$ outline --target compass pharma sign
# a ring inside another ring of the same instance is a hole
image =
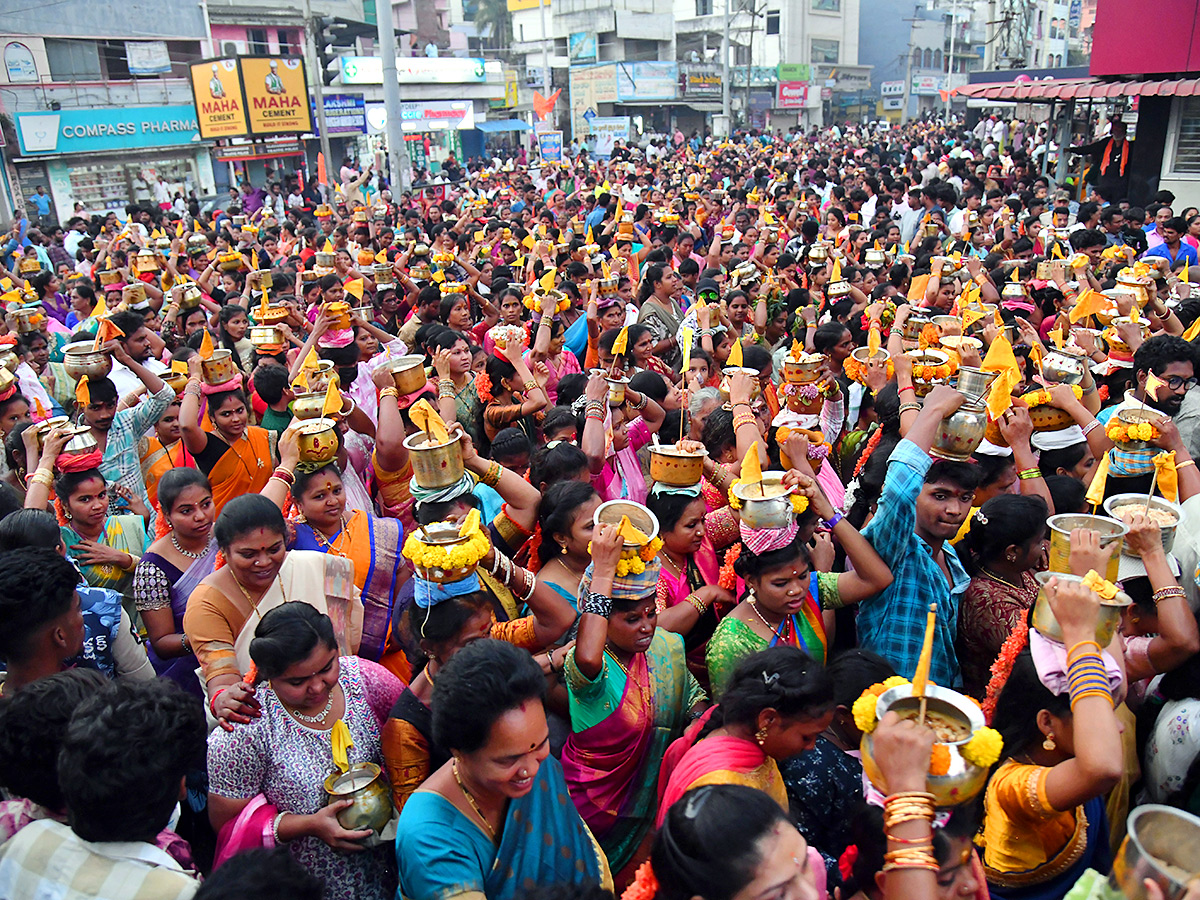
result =
[[[200,137],[205,140],[239,137],[256,137],[284,134],[298,135],[312,132],[312,120],[303,60],[298,57],[263,56],[204,60],[190,65],[190,80],[196,108]]]

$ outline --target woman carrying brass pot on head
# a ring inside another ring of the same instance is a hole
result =
[[[352,656],[340,656],[331,620],[305,603],[289,602],[269,611],[258,625],[249,649],[258,680],[259,717],[228,732],[218,729],[209,737],[209,819],[218,831],[217,864],[233,853],[256,846],[286,845],[294,859],[326,883],[326,898],[392,900],[395,888],[390,844],[363,845],[373,830],[351,830],[341,823],[355,800],[328,802],[325,783],[336,762],[335,731],[344,726],[352,742],[345,761],[379,777],[381,763],[380,732],[385,717],[404,685],[379,665]]]

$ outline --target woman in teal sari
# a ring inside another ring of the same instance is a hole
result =
[[[593,564],[585,572],[580,587],[581,619],[575,648],[568,652],[564,667],[569,695],[572,729],[562,753],[562,767],[575,805],[606,853],[619,889],[630,881],[638,865],[648,856],[656,805],[656,789],[659,766],[667,746],[682,734],[688,712],[705,700],[704,691],[688,670],[682,636],[656,627],[657,585],[660,567],[657,557],[645,565],[644,572],[615,575],[625,541],[615,525],[600,525],[593,534]]]
[[[549,756],[549,733],[541,700],[545,691],[545,675],[527,652],[494,639],[481,639],[463,648],[439,671],[433,694],[433,740],[452,755],[406,802],[397,827],[396,852],[400,880],[398,896],[410,900],[510,900],[532,886],[599,883],[608,890],[613,887],[606,860],[571,802],[559,763]]]

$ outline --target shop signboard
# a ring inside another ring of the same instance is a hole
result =
[[[367,134],[366,109],[363,95],[333,94],[325,93],[323,99],[325,122],[329,134]],[[315,99],[311,101],[314,120],[314,133],[320,133],[316,126]]]
[[[593,32],[574,32],[569,34],[568,43],[568,53],[571,63],[582,62],[595,62],[598,55],[598,42],[597,35]]]
[[[713,98],[720,97],[722,93],[722,71],[720,66],[715,64],[686,64],[680,66],[681,72],[681,85],[684,96],[688,98]]]
[[[797,109],[804,108],[807,104],[808,83],[790,82],[780,82],[777,87],[775,107],[782,109]]]
[[[303,59],[299,57],[273,57],[239,57],[250,133],[254,135],[287,134],[304,134],[312,131],[312,122]]]
[[[572,133],[574,137],[580,137],[589,133],[588,123],[584,114],[587,110],[595,111],[600,104],[610,104],[617,101],[617,79],[615,62],[591,66],[571,66],[568,73],[569,93],[569,103],[572,119]]]
[[[904,81],[888,81],[880,83],[880,97],[902,97],[904,93]]]
[[[773,87],[778,80],[777,67],[752,66],[748,70],[744,65],[730,68],[730,76],[731,86],[745,88],[748,74],[749,76],[751,87]]]
[[[882,110],[889,111],[901,110],[903,106],[903,97],[884,97],[882,100]]]
[[[939,90],[942,86],[942,80],[936,76],[914,76],[912,80],[912,93],[925,96],[938,94]]]
[[[608,158],[611,154],[614,147],[614,142],[618,140],[628,143],[630,135],[630,118],[626,116],[618,117],[604,117],[594,116],[589,122],[590,134],[595,137],[595,145],[592,152],[594,156],[601,158]]]
[[[300,139],[293,138],[277,141],[253,141],[248,143],[214,147],[211,152],[213,160],[221,162],[279,158],[304,154],[303,145]]]
[[[170,106],[63,110],[56,112],[17,113],[14,118],[22,156],[103,152],[190,145],[199,137],[196,110],[191,104]]]
[[[561,162],[563,157],[563,131],[548,131],[537,134],[539,154],[543,162]]]
[[[619,101],[672,100],[676,99],[678,94],[678,68],[676,63],[668,62],[632,62],[616,64],[617,93]]]
[[[473,102],[468,99],[458,101],[410,101],[402,102],[401,109],[402,130],[409,132],[415,131],[468,130],[475,127]]]
[[[190,65],[190,78],[200,136],[204,140],[243,136],[248,133],[247,119],[241,85],[241,77],[236,58],[201,61]]]
[[[9,83],[37,83],[39,79],[38,70],[35,57],[30,49],[26,44],[19,41],[10,41],[4,47],[4,63]]]
[[[510,13],[515,12],[532,9],[537,9],[543,5],[549,10],[551,6],[551,0],[507,0],[507,9]]]
[[[809,82],[811,79],[811,68],[809,64],[797,63],[780,63],[777,67],[777,77],[780,82]]]
[[[397,79],[400,84],[422,84],[437,83],[458,84],[471,83],[482,84],[488,81],[489,68],[493,67],[498,78],[502,77],[502,66],[498,61],[489,65],[484,59],[474,58],[440,57],[397,57]],[[378,57],[342,56],[340,60],[342,84],[382,84],[383,76],[382,59]]]

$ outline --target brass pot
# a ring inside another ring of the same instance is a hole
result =
[[[785,382],[793,384],[804,384],[813,383],[820,380],[821,374],[827,359],[823,354],[810,354],[802,352],[802,357],[799,361],[789,356],[784,358],[783,373]]]
[[[723,402],[729,402],[729,391],[731,378],[733,374],[740,372],[749,376],[751,384],[751,403],[761,394],[761,386],[759,382],[759,374],[757,370],[744,367],[727,367],[722,370],[723,376],[718,386],[718,390],[722,397]]]
[[[956,722],[970,732],[969,737],[953,742],[938,742],[949,751],[950,760],[946,775],[926,774],[926,790],[934,795],[934,803],[941,808],[957,806],[974,798],[986,786],[988,771],[969,762],[962,754],[962,749],[974,733],[985,725],[982,713],[978,705],[969,698],[946,687],[930,684],[926,688],[926,707],[928,712],[934,713]],[[912,696],[912,684],[905,684],[891,688],[878,697],[875,714],[880,718],[890,710],[910,719],[914,711],[919,709],[920,699]],[[888,787],[874,756],[872,734],[864,734],[860,747],[864,772],[875,787],[886,794]]]
[[[835,302],[849,295],[852,287],[848,281],[839,280],[829,283],[826,293],[830,302]]]
[[[1020,282],[1005,281],[1001,289],[1001,296],[1002,300],[1028,300],[1028,295],[1024,284]]]
[[[237,373],[237,369],[232,357],[232,351],[222,348],[213,351],[212,357],[201,361],[201,374],[203,381],[211,386],[223,384],[234,378]]]
[[[264,310],[259,307],[254,312],[257,325],[270,326],[275,326],[282,322],[288,317],[289,313],[288,309],[284,306],[280,305],[273,305]]]
[[[608,400],[611,407],[620,407],[625,401],[626,389],[631,379],[624,377],[614,378],[610,376],[606,376],[606,380],[609,390]]]
[[[107,270],[99,272],[101,285],[104,286],[114,285],[120,283],[122,276],[120,271],[116,270]]]
[[[469,539],[460,534],[460,525],[455,522],[441,521],[418,527],[422,542],[447,548],[466,543]],[[439,566],[414,565],[416,573],[425,580],[441,584],[459,582],[469,577],[477,570],[478,562],[473,564],[446,569]]]
[[[650,449],[650,474],[653,481],[673,486],[685,487],[698,484],[702,478],[704,460],[707,456],[707,450],[702,449],[697,453],[683,451],[676,446],[652,445]]]
[[[90,453],[98,448],[98,442],[92,434],[89,426],[82,425],[75,427],[73,435],[66,444],[60,454],[70,456]]]
[[[328,463],[335,458],[338,448],[338,438],[335,420],[328,418],[314,418],[303,422],[298,428],[300,461],[307,463]]]
[[[1149,278],[1136,276],[1129,272],[1122,272],[1117,275],[1115,291],[1134,295],[1138,308],[1145,308],[1149,301]]]
[[[1176,532],[1182,517],[1182,511],[1179,505],[1161,497],[1150,497],[1150,508],[1174,515],[1174,523],[1159,527],[1165,552],[1170,553],[1173,548]],[[1106,498],[1103,505],[1105,512],[1114,519],[1125,521],[1117,512],[1123,507],[1133,506],[1137,512],[1142,512],[1146,505],[1146,496],[1139,493],[1121,493]],[[1126,553],[1127,549],[1123,546],[1122,551]]]
[[[202,292],[197,284],[190,282],[179,286],[179,307],[181,311],[192,309],[200,305],[202,298]]]
[[[1044,281],[1050,281],[1052,276],[1052,262],[1048,259],[1044,259],[1037,263],[1035,276],[1037,280]]]
[[[987,429],[987,406],[981,402],[976,403],[965,403],[949,416],[942,419],[929,454],[939,458],[958,461],[966,461],[982,442]]]
[[[631,501],[618,499],[605,502],[598,506],[593,517],[593,523],[598,526],[604,524],[619,525],[623,517],[628,517],[631,524],[645,534],[650,541],[658,536],[660,526],[657,517],[646,507]],[[639,545],[626,541],[623,546],[627,550],[637,548]]]
[[[336,256],[335,252],[319,251],[314,254],[315,265],[331,269],[334,265]]]
[[[273,274],[270,268],[257,270],[256,274],[258,278],[259,287],[265,292],[270,290],[273,286]]]
[[[867,267],[872,269],[881,268],[888,264],[887,255],[883,250],[874,248],[867,248],[864,253],[863,258],[864,263]]]
[[[925,325],[929,324],[932,320],[927,317],[919,315],[910,315],[905,321],[901,329],[901,336],[903,340],[911,342],[917,342]]]
[[[330,330],[342,330],[351,328],[350,308],[349,304],[342,301],[334,301],[326,304],[324,308],[326,315],[330,320]]]
[[[154,250],[146,248],[139,251],[136,257],[136,267],[139,272],[145,272],[158,271],[160,267],[157,256]]]
[[[1069,573],[1070,532],[1078,527],[1098,531],[1100,547],[1106,547],[1115,543],[1118,551],[1112,554],[1106,567],[1105,579],[1115,582],[1118,578],[1120,552],[1124,537],[1129,529],[1123,522],[1104,516],[1068,513],[1051,516],[1047,521],[1050,532],[1049,565],[1048,570],[1053,573]]]
[[[317,282],[320,276],[316,271],[309,269],[311,270],[306,270],[300,273],[302,283],[309,284]]]
[[[424,357],[420,355],[408,355],[398,357],[382,364],[385,369],[390,371],[396,388],[401,395],[408,395],[425,387],[428,381],[425,370]]]
[[[331,384],[339,386],[338,377],[333,361],[328,360],[320,360],[315,371],[309,371],[308,380],[310,391],[325,393]]]
[[[392,267],[390,263],[375,263],[373,267],[374,279],[377,283],[381,281],[391,281],[392,277]]]
[[[1162,416],[1158,411],[1142,408],[1127,408],[1118,411],[1115,415],[1118,423],[1126,426],[1135,424],[1152,423],[1158,420]],[[1152,442],[1126,438],[1119,441],[1114,441],[1118,449],[1126,452],[1150,450],[1154,449]]]
[[[352,307],[351,310],[351,315],[357,315],[367,322],[372,322],[375,315],[375,310],[373,305],[364,305],[366,306]]]
[[[245,215],[238,214],[231,217],[233,226],[239,228],[246,224],[247,218]]]
[[[324,786],[327,797],[327,805],[340,801],[352,800],[353,804],[337,813],[337,818],[342,827],[349,831],[361,831],[370,830],[378,834],[386,827],[392,816],[393,810],[389,788],[379,766],[369,762],[360,762],[352,765],[346,773],[333,773],[325,779]]]
[[[1064,639],[1061,629],[1053,613],[1045,593],[1045,584],[1052,578],[1056,578],[1061,582],[1081,583],[1084,577],[1060,572],[1036,572],[1035,577],[1041,586],[1034,606],[1031,625],[1046,638],[1061,643]],[[1120,624],[1122,611],[1131,604],[1132,600],[1128,594],[1119,591],[1113,600],[1101,599],[1100,610],[1095,629],[1095,639],[1101,647],[1106,647],[1115,635]],[[1114,553],[1113,560],[1118,558]]]
[[[1177,809],[1162,805],[1146,804],[1133,809],[1127,820],[1127,833],[1115,856],[1108,883],[1128,900],[1150,900],[1144,884],[1148,878],[1158,884],[1165,900],[1181,900],[1187,892],[1188,883],[1200,857],[1200,818]]]
[[[1122,340],[1117,330],[1118,324],[1133,323],[1137,324],[1143,340],[1149,339],[1150,329],[1149,321],[1136,316],[1116,317],[1112,319],[1108,329],[1104,332],[1103,336],[1110,350],[1116,353],[1127,355],[1132,354],[1132,348]]]
[[[783,486],[782,482],[785,472],[764,472],[762,482],[758,484],[739,484],[734,487],[734,494],[741,501],[740,520],[753,529],[776,528],[784,528],[794,520],[795,516],[791,500],[792,488]]]
[[[235,251],[222,254],[218,257],[218,268],[224,272],[235,272],[240,270],[243,266],[244,260],[241,254]]]
[[[1038,432],[1050,432],[1063,430],[1074,423],[1074,419],[1069,413],[1048,404],[1029,405],[1029,413],[1034,430]]]
[[[70,343],[64,347],[64,367],[68,375],[77,380],[86,375],[91,380],[107,377],[112,368],[112,360],[110,354],[102,350],[94,349],[95,345],[94,339]]]
[[[815,264],[822,265],[828,260],[829,252],[828,248],[825,244],[816,243],[811,246],[807,254],[809,262]]]
[[[17,321],[17,333],[26,334],[38,331],[45,314],[40,306],[32,308],[18,308],[11,313]]]
[[[410,452],[414,475],[418,486],[427,489],[445,488],[454,485],[463,478],[465,471],[463,460],[461,442],[457,434],[453,435],[447,443],[431,445],[426,433],[417,433],[405,439],[404,445]]]
[[[122,300],[127,306],[132,307],[140,305],[146,301],[145,283],[139,281],[126,284],[122,290]]]
[[[249,336],[251,341],[256,347],[286,345],[286,338],[282,330],[278,327],[268,325],[264,326],[260,325],[251,327]]]
[[[325,392],[309,392],[296,395],[292,403],[292,415],[299,420],[308,420],[319,419],[322,415],[325,397]]]
[[[161,379],[179,396],[187,385],[188,377],[186,373],[168,371],[161,374]]]

